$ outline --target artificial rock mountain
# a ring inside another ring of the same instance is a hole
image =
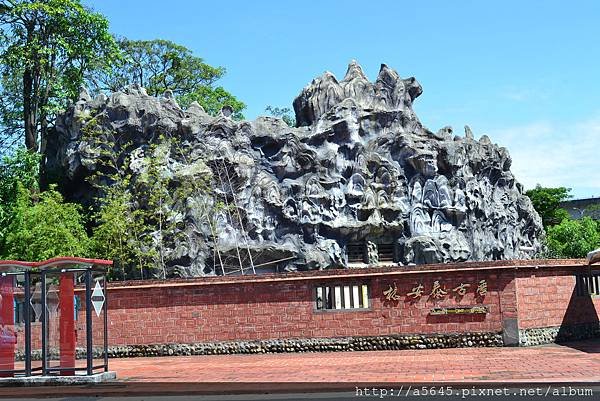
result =
[[[310,82],[293,102],[297,127],[289,127],[279,118],[260,117],[253,121],[234,121],[226,108],[217,117],[209,116],[196,102],[183,111],[169,92],[160,98],[148,96],[143,88],[133,86],[107,96],[101,94],[92,99],[84,89],[78,102],[57,119],[56,132],[48,145],[46,169],[62,174],[62,188],[69,199],[89,204],[97,193],[88,182],[90,176],[103,172],[108,160],[130,174],[134,183],[146,174],[152,160],[159,161],[160,176],[167,177],[171,194],[180,186],[203,180],[209,182],[208,189],[189,192],[182,198],[174,195],[165,200],[167,214],[173,228],[162,255],[169,276],[196,276],[226,273],[242,260],[243,268],[254,264],[270,269],[298,270],[349,267],[348,254],[364,253],[364,262],[375,264],[383,249],[401,264],[532,258],[540,249],[543,231],[540,219],[510,170],[511,159],[506,149],[493,144],[485,134],[477,141],[467,126],[463,136],[455,136],[448,126],[434,133],[421,124],[411,106],[423,90],[415,78],[401,79],[396,72],[383,64],[374,83],[369,81],[358,64],[353,61],[341,82],[329,72]],[[136,197],[136,186],[131,184],[128,189]]]

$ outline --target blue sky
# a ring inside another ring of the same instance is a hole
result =
[[[85,0],[86,4],[108,17],[113,33],[133,39],[168,39],[188,47],[210,64],[224,66],[228,74],[219,83],[247,104],[246,117],[252,119],[263,113],[267,105],[290,107],[294,98],[307,83],[327,70],[342,78],[349,60],[356,59],[371,79],[375,79],[381,63],[386,63],[404,77],[415,76],[425,90],[414,106],[422,122],[433,131],[450,124],[460,134],[467,123],[476,135],[488,134],[494,142],[507,147],[513,159],[513,173],[528,189],[536,185],[571,187],[575,198],[600,196],[600,163],[597,158],[600,142],[600,1],[594,1],[376,1],[283,1]]]

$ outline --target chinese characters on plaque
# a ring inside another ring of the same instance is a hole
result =
[[[397,287],[395,283],[394,282],[394,287],[390,286],[388,290],[384,291],[384,293],[383,293],[387,300],[393,301],[397,301],[401,298],[400,295],[397,294]]]
[[[424,285],[420,284],[419,285],[413,288],[412,291],[407,294],[407,297],[411,297],[414,299],[421,297],[423,292],[423,286]]]
[[[479,298],[484,298],[488,291],[487,280],[483,279],[475,284],[461,282],[459,285],[449,290],[438,280],[434,281],[430,290],[426,292],[423,284],[418,284],[414,287],[406,295],[406,297],[415,300],[426,294],[431,298],[435,300],[443,299],[445,296],[449,295],[449,291],[455,296],[464,297],[472,285],[475,289],[475,295]],[[389,284],[389,288],[382,293],[387,301],[397,301],[402,299],[395,282],[393,286]]]
[[[455,293],[460,296],[464,296],[470,286],[470,284],[461,283],[459,286],[451,290]]]
[[[440,299],[447,295],[447,290],[443,289],[438,279],[434,281],[432,289],[430,293],[430,296],[435,299]]]

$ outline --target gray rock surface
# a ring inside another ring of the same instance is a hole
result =
[[[596,250],[589,252],[586,257],[586,263],[589,265],[600,262],[600,249],[596,249]]]
[[[60,172],[67,197],[89,203],[95,192],[84,179],[102,168],[101,159],[131,159],[128,168],[135,175],[143,174],[146,166],[150,144],[162,144],[163,172],[176,184],[208,177],[215,192],[175,200],[169,205],[180,233],[168,251],[166,258],[170,275],[193,276],[224,273],[216,264],[215,248],[233,255],[240,248],[252,256],[254,265],[287,258],[278,268],[290,270],[347,267],[346,249],[349,244],[368,244],[367,262],[377,263],[377,244],[393,244],[396,262],[406,264],[530,258],[541,249],[542,222],[510,170],[511,159],[507,150],[492,143],[485,134],[477,141],[467,126],[463,137],[455,135],[449,126],[434,133],[421,124],[411,106],[423,90],[415,78],[401,79],[396,72],[383,64],[374,84],[368,80],[357,62],[350,63],[346,76],[340,82],[329,72],[311,82],[293,102],[298,127],[289,127],[280,119],[262,116],[253,121],[233,121],[229,109],[212,118],[196,102],[183,111],[171,96],[150,97],[139,86],[90,100],[86,95],[57,120],[56,133],[48,144],[47,171]],[[230,204],[231,215],[215,210],[213,231],[208,227],[203,205]],[[85,135],[93,122],[95,136]]]

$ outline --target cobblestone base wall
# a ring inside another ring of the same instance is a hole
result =
[[[519,346],[531,346],[544,344],[555,343],[593,338],[600,338],[600,323],[586,323],[588,324],[583,324],[564,326],[539,328],[523,329],[519,330]]]
[[[334,338],[273,340],[226,342],[194,344],[170,344],[123,346],[111,347],[108,352],[110,357],[164,356],[169,355],[202,355],[225,354],[248,354],[294,352],[323,352],[421,349],[469,347],[497,347],[503,345],[501,333],[471,333],[469,334],[453,334],[426,336],[417,335],[411,336],[389,336]]]
[[[498,347],[503,346],[502,333],[465,333],[463,334],[414,335],[331,338],[266,340],[258,341],[241,341],[219,342],[188,344],[157,344],[112,346],[108,348],[109,358],[119,358],[161,356],[218,355],[229,354],[251,354],[297,352],[330,352],[417,349],[429,349],[471,347]],[[77,359],[85,359],[85,350],[77,348]],[[94,358],[103,357],[101,348],[94,348]],[[33,359],[38,361],[41,357],[41,351],[33,351]]]

